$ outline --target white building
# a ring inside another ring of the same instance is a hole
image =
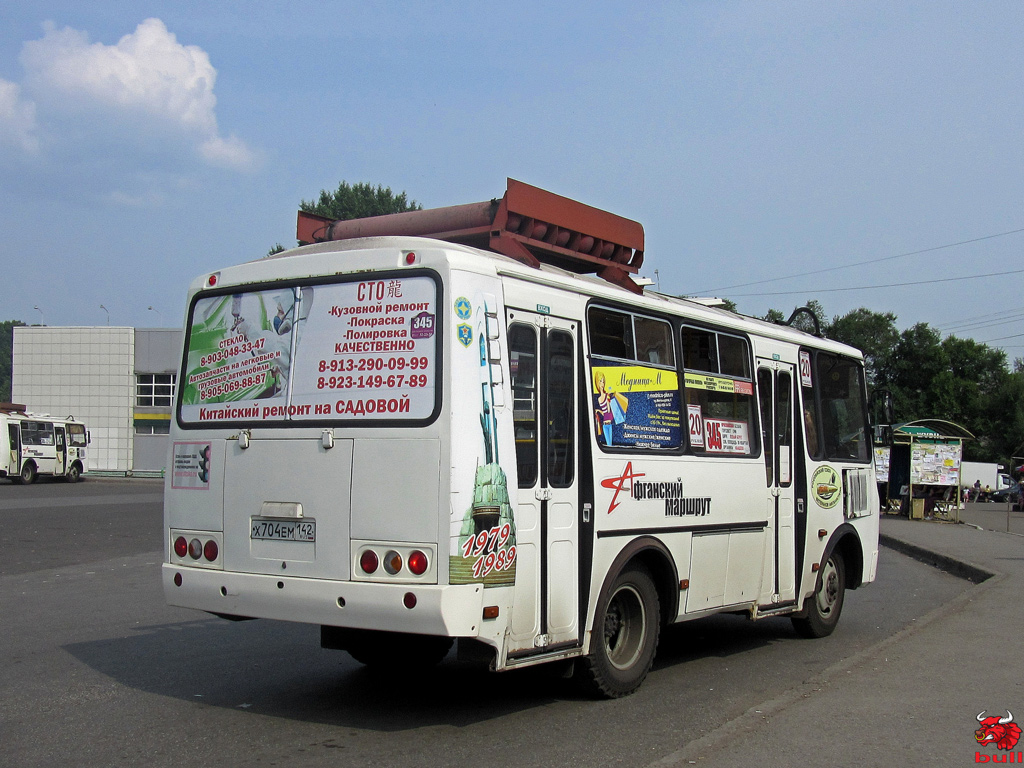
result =
[[[86,423],[92,440],[87,452],[87,470],[128,474],[163,472],[169,451],[168,434],[172,409],[175,379],[181,351],[182,335],[181,329],[137,329],[129,327],[76,327],[18,326],[14,328],[12,371],[12,401],[25,404],[29,411],[60,416],[72,415]]]

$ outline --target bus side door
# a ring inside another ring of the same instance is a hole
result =
[[[538,652],[558,644],[575,644],[579,639],[579,563],[577,407],[578,390],[578,322],[517,310],[508,310],[508,331],[519,490],[516,514],[517,575],[513,611],[511,653]]]
[[[801,513],[796,500],[794,476],[799,455],[794,450],[794,368],[793,364],[777,361],[759,360],[758,380],[768,495],[767,499],[769,528],[772,534],[767,555],[762,594],[770,593],[770,602],[766,608],[783,605],[796,600],[797,515]]]

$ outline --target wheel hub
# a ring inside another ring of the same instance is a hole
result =
[[[831,558],[825,565],[825,570],[822,575],[822,585],[816,597],[819,609],[822,615],[828,615],[834,608],[838,599],[839,591],[839,579],[837,570]]]

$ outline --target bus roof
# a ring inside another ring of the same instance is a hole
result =
[[[427,248],[443,250],[452,266],[470,271],[483,271],[547,285],[601,300],[628,303],[655,311],[682,313],[691,319],[792,343],[826,349],[861,358],[860,351],[844,343],[811,334],[796,328],[737,313],[688,298],[673,296],[645,289],[638,295],[627,289],[593,275],[576,273],[550,264],[528,265],[506,255],[461,244],[424,237],[380,236],[322,242],[299,247],[248,263],[252,264],[332,253],[344,253],[378,249],[421,250]],[[358,266],[358,259],[352,259],[353,271],[366,268]]]

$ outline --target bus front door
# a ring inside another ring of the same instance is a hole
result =
[[[508,310],[508,332],[519,493],[516,514],[517,571],[510,652],[519,655],[542,652],[556,646],[578,643],[580,637],[578,601],[579,565],[577,406],[578,389],[577,352],[579,323],[518,310]]]
[[[18,424],[12,423],[8,423],[9,439],[8,475],[14,477],[19,476],[21,469],[21,449],[20,428]]]
[[[55,453],[54,476],[63,476],[66,472],[67,460],[66,437],[66,429],[62,426],[55,426]]]
[[[758,374],[758,385],[762,423],[768,495],[767,499],[770,536],[763,583],[771,601],[763,606],[767,609],[784,606],[796,601],[797,515],[801,513],[796,499],[794,477],[799,454],[794,451],[794,365],[782,362],[761,360]]]

